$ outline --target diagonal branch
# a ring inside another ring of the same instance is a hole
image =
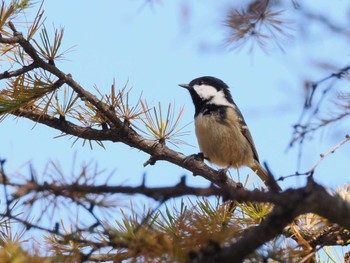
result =
[[[338,196],[334,196],[328,193],[326,189],[314,182],[310,177],[306,187],[298,189],[291,189],[279,194],[279,198],[273,193],[266,193],[266,197],[272,201],[276,205],[273,210],[265,220],[259,225],[247,231],[240,240],[234,243],[210,254],[206,253],[197,255],[200,263],[213,262],[242,262],[246,257],[268,241],[283,233],[284,229],[293,219],[299,215],[307,213],[314,213],[326,218],[331,222],[337,224],[342,228],[350,229],[350,204]],[[239,190],[230,196],[240,198]],[[254,192],[247,193],[246,196],[250,195],[250,199],[254,199]]]
[[[42,59],[38,53],[35,48],[29,41],[24,38],[22,33],[17,31],[15,27],[12,22],[9,22],[9,25],[13,32],[14,36],[13,38],[4,38],[0,36],[0,43],[7,43],[14,44],[18,43],[23,49],[31,58],[34,64],[43,69],[51,73],[57,77],[57,78],[62,80],[70,86],[80,97],[84,101],[89,101],[93,105],[104,115],[110,120],[112,124],[121,128],[124,126],[120,119],[117,118],[114,111],[109,108],[106,104],[102,102],[95,96],[83,88],[74,80],[70,74],[65,74],[54,65],[52,63],[46,62]],[[128,130],[124,131],[128,133]]]
[[[113,142],[117,142],[121,140],[119,140],[118,131],[112,129],[106,130],[98,130],[93,128],[87,127],[82,127],[75,124],[69,121],[53,117],[49,115],[43,113],[39,111],[34,111],[29,109],[21,108],[11,113],[12,114],[19,117],[24,117],[33,121],[41,123],[50,127],[58,130],[64,133],[79,137],[84,139],[101,141],[108,140]]]
[[[118,142],[122,142],[130,146],[141,150],[153,156],[158,160],[164,160],[177,165],[205,178],[215,184],[228,191],[234,191],[241,186],[229,178],[223,178],[221,172],[211,168],[201,161],[194,158],[186,159],[186,156],[169,148],[168,147],[150,140],[147,140],[130,129],[130,133],[126,133],[115,127],[105,130],[99,130],[88,127],[82,127],[65,120],[53,117],[43,113],[21,108],[12,113],[14,115],[27,118],[61,131],[64,133],[79,137],[84,139],[93,140]]]
[[[75,81],[70,74],[65,74],[52,63],[48,63],[43,60],[29,41],[25,39],[21,33],[17,31],[14,25],[10,21],[9,25],[13,32],[14,36],[12,39],[5,39],[0,36],[0,43],[10,42],[13,43],[18,43],[39,67],[53,74],[59,79],[70,86],[78,95],[84,101],[88,101],[93,105],[110,121],[112,129],[108,133],[112,137],[104,138],[100,140],[110,140],[114,142],[119,141],[143,151],[151,155],[156,160],[165,160],[191,171],[196,175],[200,175],[223,188],[232,191],[241,186],[226,176],[224,178],[221,173],[209,167],[202,162],[193,158],[185,162],[185,156],[181,153],[172,150],[165,146],[146,139],[134,131],[130,126],[126,125],[118,118],[113,110],[106,104],[101,101],[95,96],[86,90]],[[87,135],[83,133],[86,129],[81,130],[77,126],[73,126],[68,123],[68,129],[65,122],[59,124],[58,119],[47,116],[44,118],[43,116],[34,120],[60,130],[66,133],[85,138],[87,136],[91,135],[90,133]],[[30,119],[34,118],[27,112],[21,115]],[[73,128],[79,129],[79,134]],[[116,134],[114,138],[112,132]],[[93,134],[97,135],[98,131]]]

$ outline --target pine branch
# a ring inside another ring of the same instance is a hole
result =
[[[5,71],[2,73],[0,73],[0,80],[3,79],[7,79],[13,77],[19,76],[28,72],[29,72],[38,67],[39,66],[35,63],[31,63],[31,64],[22,67],[22,68],[12,71]]]
[[[165,146],[160,144],[155,144],[154,141],[147,140],[138,134],[129,126],[123,124],[121,120],[117,117],[115,113],[108,105],[104,103],[95,96],[86,90],[75,81],[70,74],[65,74],[52,63],[46,62],[40,57],[35,49],[30,42],[25,39],[21,33],[17,31],[14,25],[10,21],[9,25],[13,31],[14,37],[9,39],[0,38],[0,43],[18,43],[23,49],[33,60],[39,67],[53,74],[64,83],[68,84],[78,95],[84,101],[88,101],[106,117],[112,125],[112,130],[107,134],[112,135],[112,131],[117,134],[111,139],[110,137],[100,140],[110,140],[114,142],[119,141],[150,154],[154,160],[165,160],[191,171],[196,175],[200,175],[207,179],[213,183],[225,188],[227,190],[233,191],[241,185],[226,177],[223,178],[222,174],[206,165],[201,161],[193,159],[185,161],[185,157],[183,154],[176,152]],[[39,122],[60,130],[63,132],[80,137],[86,130],[80,129],[76,126],[69,125],[69,129],[64,126],[68,123],[63,124],[59,124],[59,120],[48,116],[37,118],[27,111],[26,114],[15,113],[30,119],[35,119]],[[73,129],[73,127],[79,129],[80,135]]]
[[[105,184],[101,185],[71,184],[41,184],[33,181],[29,181],[24,184],[10,183],[6,184],[16,188],[15,192],[11,195],[16,199],[20,198],[31,193],[50,192],[57,196],[70,197],[74,192],[74,195],[87,194],[118,194],[118,193],[134,195],[135,194],[141,194],[157,201],[163,201],[173,198],[190,195],[199,196],[219,196],[223,194],[222,190],[214,186],[204,188],[196,187],[191,187],[181,183],[173,187],[148,187],[141,185],[136,187],[120,186],[110,186]]]
[[[337,224],[342,228],[350,229],[350,204],[346,201],[336,196],[329,194],[326,189],[314,182],[310,176],[307,186],[299,189],[290,189],[282,193],[278,197],[273,193],[260,193],[254,198],[257,192],[246,192],[245,196],[249,196],[250,201],[260,201],[263,199],[272,201],[276,205],[273,210],[265,220],[260,225],[249,230],[236,242],[223,248],[218,248],[212,254],[205,253],[197,255],[199,262],[241,262],[250,254],[262,245],[273,238],[283,233],[284,229],[296,216],[307,213],[314,213],[326,218],[331,222]],[[231,195],[232,198],[240,200],[241,198],[239,192],[236,192]]]
[[[19,109],[11,114],[21,117],[24,117],[43,124],[58,130],[64,133],[79,137],[84,139],[93,140],[118,142],[122,142],[130,146],[141,150],[149,154],[157,160],[164,160],[175,164],[207,179],[213,183],[224,188],[228,191],[234,191],[241,186],[228,178],[222,179],[222,174],[218,171],[211,168],[201,161],[194,158],[187,159],[183,154],[172,150],[166,146],[145,139],[130,128],[126,127],[124,128],[130,132],[125,134],[124,129],[120,130],[119,128],[115,127],[105,130],[99,130],[87,127],[82,127],[65,120],[53,117],[43,113],[25,109]]]
[[[305,231],[303,231],[303,235],[309,238],[306,238],[306,240],[309,244],[311,247],[315,248],[318,246],[330,246],[341,245],[343,246],[348,244],[348,240],[350,239],[350,233],[349,231],[344,229],[344,228],[337,225],[326,225],[321,231],[317,231],[317,233],[313,232],[312,235],[310,232],[310,234]]]

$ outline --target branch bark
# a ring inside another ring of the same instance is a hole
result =
[[[9,39],[0,36],[0,43],[10,43],[14,44],[18,43],[28,55],[32,58],[33,62],[41,68],[55,75],[59,80],[68,85],[76,92],[83,101],[88,101],[98,109],[109,121],[111,125],[111,129],[107,131],[100,131],[89,128],[83,128],[66,121],[62,121],[48,115],[34,113],[27,110],[19,110],[13,115],[25,117],[59,130],[65,133],[86,139],[109,140],[115,142],[122,142],[131,147],[136,148],[149,154],[156,160],[165,160],[191,171],[196,175],[200,175],[215,184],[229,191],[233,191],[237,188],[241,188],[241,185],[226,177],[224,179],[221,173],[209,167],[202,162],[195,159],[186,160],[184,155],[178,152],[172,150],[166,146],[146,139],[141,136],[129,126],[124,124],[116,115],[114,111],[107,105],[101,101],[95,96],[86,90],[75,81],[70,74],[65,74],[54,65],[44,61],[39,55],[29,41],[26,40],[21,33],[17,31],[14,25],[10,21],[10,26],[14,33],[14,37]]]
[[[141,194],[157,201],[165,201],[172,198],[191,195],[200,196],[220,196],[224,193],[221,189],[214,186],[204,188],[196,187],[192,187],[180,184],[174,187],[146,187],[142,185],[137,187],[125,186],[111,186],[103,184],[104,185],[83,185],[72,183],[74,184],[41,184],[31,181],[29,181],[24,184],[8,183],[8,185],[16,188],[15,192],[11,195],[16,199],[20,198],[31,193],[50,192],[58,196],[58,195],[67,197],[68,196],[86,194],[128,194],[132,195],[137,194]]]
[[[215,262],[242,262],[246,257],[268,241],[283,233],[284,229],[296,216],[307,213],[314,213],[329,219],[329,221],[338,225],[343,228],[350,229],[350,204],[338,196],[330,195],[326,189],[314,182],[311,177],[306,187],[298,189],[290,189],[282,193],[278,197],[273,193],[266,193],[266,199],[270,199],[276,206],[266,219],[258,226],[250,229],[243,237],[236,242],[219,250],[214,253],[208,255],[208,253],[198,255],[198,262],[204,263]],[[234,192],[230,197],[240,200],[239,192]],[[254,199],[254,194],[252,191],[250,199]],[[259,196],[255,201],[262,200]]]

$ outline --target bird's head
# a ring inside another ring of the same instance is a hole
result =
[[[189,91],[193,101],[195,107],[197,112],[206,105],[210,104],[217,106],[227,106],[232,107],[234,104],[229,88],[223,81],[217,78],[209,76],[203,76],[205,77],[200,77],[192,80],[189,84],[179,84],[179,86],[184,88]]]

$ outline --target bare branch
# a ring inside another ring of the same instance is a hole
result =
[[[118,130],[113,129],[105,130],[98,130],[93,128],[87,127],[82,127],[75,124],[69,121],[53,117],[48,115],[41,112],[37,112],[30,109],[21,108],[11,113],[14,115],[20,117],[24,117],[33,121],[41,123],[50,127],[58,130],[66,134],[69,134],[81,138],[91,140],[97,140],[101,141],[108,140],[114,142],[120,141],[119,136]]]
[[[305,99],[304,105],[301,113],[297,122],[294,126],[292,137],[289,144],[289,147],[293,147],[295,143],[302,143],[307,136],[322,128],[323,128],[330,124],[341,120],[345,117],[349,116],[349,113],[345,111],[336,117],[329,120],[320,120],[320,122],[315,124],[314,121],[320,111],[323,102],[325,101],[327,93],[334,88],[336,81],[343,78],[349,73],[350,66],[345,66],[337,71],[317,81],[313,82],[306,82],[306,88],[308,93]],[[322,90],[320,90],[320,85],[327,82],[331,82]],[[322,95],[319,99],[315,101],[315,96],[317,92]]]
[[[48,191],[57,196],[63,196],[67,197],[73,195],[70,193],[81,194],[89,194],[87,193],[95,194],[118,194],[118,193],[134,195],[135,194],[141,194],[151,198],[157,201],[164,201],[169,199],[188,195],[203,196],[219,196],[223,194],[222,190],[216,187],[212,186],[206,188],[192,187],[186,185],[180,184],[174,187],[149,187],[141,186],[135,187],[119,186],[99,185],[59,184],[61,185],[49,184],[40,184],[36,182],[29,182],[29,181],[24,184],[9,183],[8,185],[16,188],[16,192],[11,195],[16,199],[33,192],[36,193]]]
[[[332,154],[343,145],[349,141],[350,139],[350,135],[347,134],[345,137],[345,139],[343,140],[327,152],[328,153],[322,154],[321,153],[320,158],[317,162],[308,173],[309,174],[313,174],[315,170],[324,159],[331,154]]]
[[[0,79],[5,79],[18,76],[28,72],[38,67],[36,64],[37,63],[32,63],[29,65],[23,66],[22,68],[12,71],[6,71],[2,73],[0,73]]]

